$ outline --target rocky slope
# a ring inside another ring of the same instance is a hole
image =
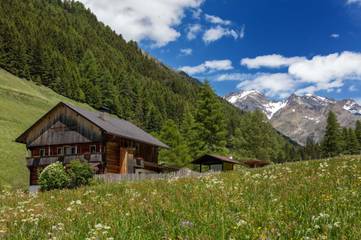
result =
[[[361,106],[352,99],[342,100],[339,101],[310,94],[299,96],[294,94],[286,99],[279,101],[271,101],[261,93],[252,89],[251,91],[243,91],[229,94],[225,99],[242,110],[251,111],[258,109],[264,112],[275,128],[282,133],[301,144],[305,144],[308,137],[312,137],[318,143],[323,137],[328,112],[332,111],[336,113],[341,126],[348,127],[353,127],[357,119],[361,119]]]

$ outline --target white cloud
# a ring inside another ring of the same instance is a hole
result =
[[[347,4],[360,4],[361,6],[361,0],[347,0]]]
[[[361,79],[361,53],[346,52],[340,53],[342,54],[336,53],[325,56],[316,56],[309,60],[306,60],[292,64],[289,68],[289,73],[303,82],[316,83],[330,83],[336,80],[342,81],[348,79]]]
[[[260,67],[275,68],[286,67],[292,64],[298,62],[303,61],[307,58],[303,57],[292,57],[288,58],[281,55],[275,54],[271,54],[273,55],[269,55],[259,56],[255,58],[245,58],[241,60],[241,65],[247,66],[248,68],[253,69],[262,68]]]
[[[183,48],[185,49],[180,49],[180,52],[182,56],[187,56],[192,55],[193,50],[190,48]]]
[[[225,20],[217,16],[205,14],[205,20],[211,23],[215,24],[226,25],[230,25],[232,22],[229,20]]]
[[[205,31],[203,35],[203,41],[208,44],[209,43],[216,41],[224,37],[228,37],[229,36],[234,38],[235,40],[239,38],[243,38],[244,36],[244,27],[241,28],[243,29],[239,32],[235,31],[237,30],[221,27],[223,26],[217,25],[219,26],[213,27]]]
[[[196,38],[198,33],[202,30],[202,28],[200,24],[191,24],[193,25],[189,25],[187,29],[187,38],[188,40],[192,40]]]
[[[359,104],[361,105],[361,98],[355,98],[354,100]]]
[[[340,37],[340,34],[334,33],[330,35],[331,38],[335,38],[336,39]]]
[[[227,60],[216,60],[206,61],[203,63],[199,65],[195,66],[184,66],[178,69],[185,72],[191,75],[196,74],[208,72],[218,71],[225,70],[229,70],[233,69],[232,63],[230,60],[226,59]]]
[[[217,81],[242,81],[247,80],[254,79],[257,77],[265,75],[269,75],[265,73],[255,73],[257,74],[250,73],[252,74],[246,73],[224,73],[226,74],[221,74],[215,77],[214,80]]]
[[[268,96],[273,97],[285,97],[291,94],[295,90],[296,84],[295,80],[287,73],[278,73],[274,74],[265,74],[258,76],[253,79],[243,81],[236,86],[245,90],[250,90],[254,89],[263,92]]]
[[[343,52],[341,53],[336,53],[324,56],[317,55],[310,59],[303,57],[286,58],[280,55],[261,56],[253,59],[242,60],[242,63],[250,68],[257,68],[263,66],[271,67],[288,66],[288,72],[264,75],[255,74],[253,78],[243,81],[239,86],[247,89],[254,88],[261,91],[268,91],[270,95],[275,95],[277,91],[281,95],[287,93],[286,89],[289,87],[298,94],[315,93],[322,90],[327,91],[340,91],[347,80],[361,80],[361,53],[349,52]],[[244,75],[222,76],[218,80],[224,80],[231,77],[239,77],[242,82]],[[348,89],[352,91],[356,89],[352,86]],[[284,88],[278,83],[285,83]],[[264,88],[267,86],[268,90]]]
[[[145,40],[149,40],[153,42],[153,46],[160,47],[176,40],[181,34],[174,28],[181,23],[184,16],[184,11],[187,9],[197,10],[204,0],[174,0],[170,1],[160,0],[153,0],[149,1],[139,0],[101,0],[79,0],[82,2],[94,12],[98,18],[113,29],[118,33],[123,35],[126,40],[134,40],[138,41]]]

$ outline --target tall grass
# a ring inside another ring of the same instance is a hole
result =
[[[255,170],[242,170],[202,177],[113,184],[101,184],[75,190],[52,191],[32,196],[19,192],[2,192],[0,199],[0,238],[9,239],[361,239],[361,157],[355,156],[319,161],[313,161],[271,166]]]

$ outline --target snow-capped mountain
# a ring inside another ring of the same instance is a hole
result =
[[[351,99],[338,101],[331,99],[311,94],[300,96],[293,94],[287,98],[280,101],[273,101],[269,99],[261,93],[255,90],[250,91],[243,91],[229,94],[225,99],[242,110],[251,111],[258,109],[262,110],[266,115],[274,127],[280,132],[301,144],[305,143],[308,137],[312,137],[316,141],[320,141],[323,137],[326,124],[327,115],[330,110],[336,113],[341,126],[354,127],[356,120],[361,120],[361,106],[355,101]]]

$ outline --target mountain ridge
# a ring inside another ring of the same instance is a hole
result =
[[[309,137],[316,142],[320,142],[323,136],[326,123],[326,118],[329,111],[333,111],[336,113],[341,126],[346,127],[353,127],[356,121],[361,119],[361,105],[352,99],[347,99],[337,100],[312,94],[298,95],[294,93],[288,97],[279,101],[273,101],[269,99],[263,94],[257,90],[242,91],[238,92],[232,92],[223,98],[242,110],[248,111],[261,110],[267,117],[275,128],[281,133],[302,145],[304,145]]]

